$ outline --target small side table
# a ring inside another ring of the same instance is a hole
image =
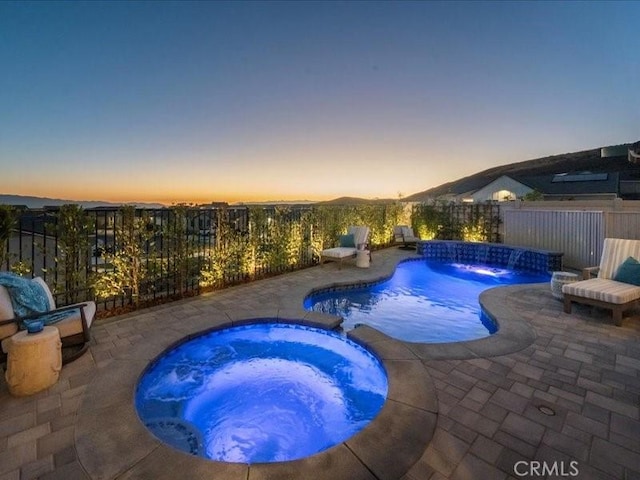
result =
[[[562,286],[566,284],[571,283],[578,281],[578,275],[574,273],[560,271],[552,272],[552,277],[550,282],[551,292],[553,297],[560,300],[563,300]]]
[[[24,396],[33,394],[43,390],[53,385],[57,382],[62,365],[61,342],[58,329],[54,327],[45,327],[42,331],[35,333],[29,333],[25,331],[21,331],[15,334],[8,343],[8,348],[7,370],[5,376],[11,394],[17,396]]]
[[[358,250],[356,254],[356,266],[360,268],[369,268],[370,264],[370,251],[368,250]]]

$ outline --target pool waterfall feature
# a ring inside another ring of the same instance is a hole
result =
[[[562,270],[562,259],[563,253],[501,244],[468,242],[447,240],[428,240],[417,242],[417,254],[428,260],[433,260],[474,264],[485,264],[502,267],[514,270],[521,270],[536,273],[549,273]]]

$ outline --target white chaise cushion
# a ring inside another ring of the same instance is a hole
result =
[[[336,259],[347,258],[356,255],[358,249],[351,247],[337,247],[324,250],[321,253],[323,257],[332,258],[338,258]]]
[[[562,286],[562,293],[592,299],[614,304],[622,304],[634,301],[640,299],[640,287],[633,285],[612,280],[600,278],[594,278],[590,279],[566,284]]]

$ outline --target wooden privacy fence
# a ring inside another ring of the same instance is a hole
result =
[[[640,239],[640,212],[583,211],[561,210],[507,210],[503,211],[504,244],[564,252],[563,263],[565,267],[578,269],[599,264],[604,238],[617,238]]]

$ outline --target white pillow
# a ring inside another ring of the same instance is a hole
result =
[[[56,306],[55,301],[51,292],[48,286],[44,280],[40,277],[34,277],[33,281],[40,284],[43,288],[48,298],[50,308],[48,309],[53,310],[57,307]]]

